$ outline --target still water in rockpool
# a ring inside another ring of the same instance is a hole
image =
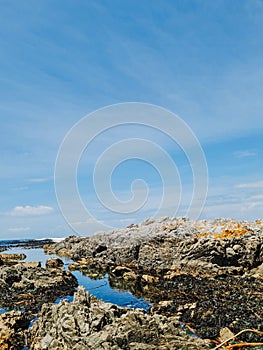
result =
[[[110,286],[107,273],[102,279],[94,280],[88,277],[83,275],[80,271],[72,271],[72,274],[77,278],[79,286],[84,286],[85,290],[99,299],[102,299],[103,301],[112,303],[120,306],[134,308],[141,308],[147,311],[150,308],[151,304],[142,298],[137,298],[129,292],[116,289],[114,289]],[[31,249],[17,247],[13,247],[2,253],[12,253],[25,254],[27,258],[23,261],[40,261],[44,268],[46,261],[50,258],[59,256],[52,254],[46,254],[42,248],[29,248]],[[73,261],[63,257],[59,257],[64,262],[65,267],[67,270],[68,264]],[[68,296],[64,297],[71,301],[73,297]],[[2,313],[6,311],[3,309]],[[55,302],[59,302],[60,299]],[[0,309],[0,315],[1,313],[1,307]]]

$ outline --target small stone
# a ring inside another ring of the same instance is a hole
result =
[[[117,266],[113,271],[112,269],[112,274],[113,274],[118,277],[123,276],[123,274],[128,272],[132,272],[133,271],[129,268],[125,266]]]
[[[229,247],[227,248],[226,249],[226,253],[227,257],[231,257],[235,255],[236,253],[234,249],[230,247]]]
[[[142,281],[149,283],[156,283],[160,280],[158,279],[160,278],[149,275],[142,275],[141,280],[142,278]]]
[[[222,328],[220,330],[220,341],[223,342],[234,336],[234,333],[230,331],[230,329],[226,327]]]
[[[233,250],[237,253],[239,253],[242,249],[241,245],[237,244],[236,243],[233,247]]]
[[[41,262],[21,262],[20,264],[25,267],[41,267]]]

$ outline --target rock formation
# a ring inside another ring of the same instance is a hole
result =
[[[54,301],[59,297],[70,294],[72,295],[75,289],[78,284],[76,278],[68,271],[63,271],[60,269],[53,268],[45,269],[46,268],[28,266],[22,263],[10,266],[0,266],[0,306],[18,309],[22,308],[31,312],[37,312],[43,303],[50,300]]]
[[[56,305],[46,304],[43,307],[40,316],[31,329],[32,339],[31,350],[85,350],[83,349],[96,350],[105,349],[112,350],[125,349],[129,350],[146,349],[158,350],[179,349],[198,350],[209,349],[208,342],[200,339],[188,336],[181,328],[178,320],[174,317],[168,318],[161,315],[150,315],[140,310],[134,310],[121,308],[111,304],[102,302],[84,292],[83,288],[79,287],[78,292],[76,292],[72,304],[65,300]]]

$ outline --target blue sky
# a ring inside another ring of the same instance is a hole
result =
[[[237,0],[115,1],[47,0],[9,1],[1,0],[0,40],[0,107],[1,129],[0,149],[1,157],[0,238],[63,236],[73,233],[58,209],[53,181],[54,165],[59,147],[67,131],[84,116],[104,106],[124,102],[145,102],[161,106],[180,116],[191,128],[203,147],[207,160],[209,175],[209,190],[202,218],[212,218],[224,216],[240,219],[256,219],[263,216],[262,140],[263,122],[263,0]],[[154,214],[160,194],[161,182],[158,173],[148,164],[133,160],[118,167],[113,175],[112,187],[116,195],[125,200],[130,197],[130,184],[134,178],[143,178],[148,183],[150,198],[148,205],[132,215],[118,217],[99,205],[92,187],[92,162],[97,158],[96,147],[90,148],[82,158],[79,169],[79,188],[84,202],[98,219],[111,226],[122,226]],[[191,187],[191,179],[186,157],[160,135],[157,142],[170,153],[178,168],[184,188],[182,210],[187,203]],[[144,132],[137,129],[130,131],[124,129],[113,134],[105,135],[101,145],[130,136],[143,136]],[[89,234],[97,229],[96,225],[91,225]],[[156,141],[156,135],[150,133],[149,138]],[[169,203],[173,207],[173,197]]]

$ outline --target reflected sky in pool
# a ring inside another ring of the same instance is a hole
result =
[[[109,302],[121,306],[135,308],[142,308],[148,311],[150,304],[142,298],[137,298],[130,293],[130,292],[113,289],[110,285],[108,279],[108,275],[105,275],[104,278],[95,280],[83,275],[80,271],[72,271],[72,274],[77,278],[79,285],[83,286],[89,293],[106,302]],[[58,256],[53,254],[51,255],[45,254],[43,248],[32,248],[28,249],[15,247],[1,253],[14,253],[25,254],[27,258],[23,261],[40,261],[43,267],[45,266],[45,262],[50,258]],[[63,260],[66,270],[68,265],[72,260],[62,257],[58,257]],[[71,301],[72,297],[64,296]]]

